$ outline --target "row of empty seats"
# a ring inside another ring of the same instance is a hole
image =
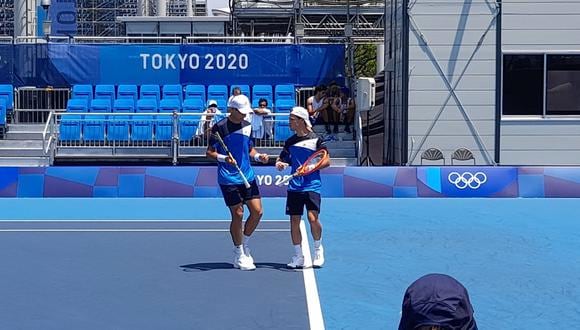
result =
[[[271,107],[276,112],[289,113],[295,104],[295,92],[294,85],[259,85],[231,85],[229,94],[226,85],[202,85],[188,85],[184,87],[177,84],[159,86],[151,84],[139,86],[135,85],[96,85],[94,89],[92,85],[73,85],[72,96],[67,105],[67,113],[174,113],[202,113],[206,108],[207,100],[214,100],[223,111],[227,106],[227,100],[235,87],[239,87],[243,94],[250,95],[254,107],[258,107],[258,101],[263,98],[270,104],[275,101],[275,106]],[[130,140],[140,141],[145,140],[170,140],[172,133],[171,117],[161,117],[157,119],[153,116],[148,117],[130,116],[80,116],[64,116],[60,124],[60,139],[77,141]],[[192,139],[196,130],[200,116],[179,121],[180,139]],[[286,139],[290,134],[288,123],[284,121],[275,123],[276,139]]]
[[[9,84],[0,84],[0,125],[3,129],[6,123],[6,119],[7,113],[13,112],[14,104],[14,90],[13,85]]]
[[[239,87],[242,93],[248,96],[252,102],[252,106],[257,107],[259,100],[263,98],[267,100],[270,108],[276,111],[289,112],[291,107],[295,105],[295,90],[294,85],[270,85],[253,85],[251,89],[249,85],[231,85],[228,91],[227,85],[211,85],[207,86],[203,85],[185,85],[174,84],[162,85],[147,84],[139,86],[135,85],[119,85],[116,89],[115,85],[96,85],[94,89],[92,85],[73,85],[71,100],[85,99],[86,109],[83,111],[93,111],[93,101],[97,99],[108,99],[112,111],[116,99],[132,99],[137,110],[139,100],[146,99],[154,99],[159,109],[170,104],[175,105],[174,101],[163,104],[163,100],[177,100],[180,107],[177,111],[184,109],[190,110],[193,106],[197,111],[205,109],[207,100],[217,100],[218,107],[223,110],[227,107],[227,101],[235,87]],[[97,107],[98,112],[102,112],[103,102],[99,101]],[[81,102],[75,100],[75,106],[79,106]]]

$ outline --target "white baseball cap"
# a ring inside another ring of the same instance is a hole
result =
[[[217,107],[218,105],[217,101],[215,100],[210,100],[207,102],[207,106],[209,107],[213,106]]]
[[[253,112],[250,102],[247,96],[240,94],[229,99],[228,104],[228,108],[233,108],[237,109],[240,113],[244,114],[248,114]]]
[[[303,119],[305,122],[307,127],[311,129],[312,125],[310,121],[310,117],[308,112],[305,108],[297,106],[298,107],[293,107],[290,113],[290,115],[293,115]]]

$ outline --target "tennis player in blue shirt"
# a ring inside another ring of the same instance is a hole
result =
[[[212,133],[206,154],[211,159],[218,161],[218,180],[224,200],[230,211],[232,220],[230,226],[230,232],[235,248],[234,267],[244,270],[252,270],[256,268],[248,246],[250,237],[258,225],[263,213],[260,193],[255,180],[255,175],[250,163],[250,158],[257,162],[268,163],[268,154],[258,153],[253,147],[251,139],[251,123],[245,120],[246,115],[253,112],[249,99],[244,95],[238,95],[231,98],[228,103],[228,111],[230,115],[217,123],[212,128]],[[244,204],[248,207],[250,214],[244,226],[243,222]],[[215,134],[218,133],[228,150],[223,147]],[[246,187],[246,182],[250,184]]]
[[[291,236],[295,251],[292,261],[287,266],[291,268],[301,268],[311,266],[305,264],[301,243],[302,237],[300,230],[300,221],[306,206],[307,216],[314,241],[314,249],[313,266],[320,267],[324,264],[324,253],[322,243],[322,225],[319,218],[321,199],[321,183],[320,172],[317,170],[307,175],[295,177],[289,182],[286,205],[286,214],[290,216],[291,226]],[[276,168],[281,171],[291,165],[293,174],[313,153],[321,149],[326,149],[325,143],[313,132],[308,112],[304,107],[294,107],[291,112],[289,118],[290,129],[296,133],[285,141],[285,145],[276,162]],[[330,159],[326,157],[319,168],[324,168],[330,166]]]

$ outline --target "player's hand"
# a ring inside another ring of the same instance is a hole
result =
[[[278,170],[281,171],[285,169],[289,166],[289,164],[284,162],[278,161],[277,161],[275,165]]]
[[[311,164],[309,165],[303,166],[299,168],[297,172],[298,176],[302,176],[307,172],[309,172],[313,170],[316,166],[315,164]]]
[[[264,153],[261,153],[259,157],[260,162],[264,163],[262,164],[267,164],[269,162],[269,158],[268,154]]]
[[[228,164],[236,166],[235,165],[237,164],[236,160],[232,157],[228,157],[230,156],[226,157],[226,159],[225,159]]]

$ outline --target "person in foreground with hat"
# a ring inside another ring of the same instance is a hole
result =
[[[407,289],[404,295],[402,306],[402,314],[398,330],[478,330],[474,317],[474,312],[467,291],[464,286],[452,277],[442,274],[429,274],[420,278],[411,284]]]
[[[295,177],[289,182],[286,205],[286,214],[290,216],[292,245],[294,245],[295,253],[287,267],[294,268],[301,268],[311,266],[306,264],[301,245],[302,237],[300,230],[300,222],[305,206],[307,211],[307,216],[314,241],[314,255],[312,265],[320,268],[324,263],[324,253],[322,243],[322,225],[319,218],[321,199],[320,191],[321,187],[320,171],[318,170],[307,175]],[[281,171],[291,165],[293,174],[316,150],[326,149],[325,143],[313,132],[308,111],[302,107],[294,107],[290,113],[289,120],[290,129],[296,133],[286,140],[284,147],[276,162],[276,168]],[[330,160],[329,156],[322,164],[321,169],[330,166]]]
[[[230,233],[235,247],[234,267],[243,270],[252,270],[256,268],[248,246],[249,239],[258,225],[263,213],[260,193],[255,180],[255,175],[250,163],[250,159],[266,164],[269,158],[267,154],[257,152],[254,148],[251,139],[252,124],[244,119],[248,113],[252,113],[249,99],[244,95],[236,95],[229,100],[228,105],[229,116],[221,120],[212,126],[210,139],[206,153],[207,157],[218,161],[218,180],[224,200],[230,211],[231,215]],[[244,226],[243,222],[244,204],[248,207],[250,214]],[[231,158],[218,141],[217,132],[231,153]],[[236,163],[251,186],[246,188],[242,176],[235,167]]]

